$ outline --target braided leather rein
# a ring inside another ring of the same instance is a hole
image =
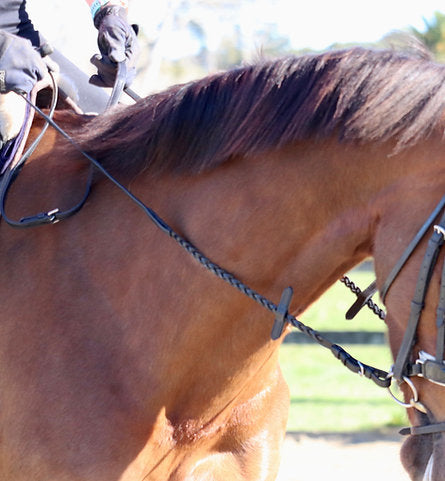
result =
[[[94,168],[98,170],[126,195],[133,202],[140,207],[155,225],[174,240],[205,268],[224,281],[271,312],[275,315],[275,324],[273,329],[272,338],[277,339],[284,330],[284,326],[288,323],[320,345],[326,348],[350,370],[373,381],[378,386],[388,388],[392,382],[389,373],[361,362],[356,359],[340,346],[330,341],[317,331],[306,325],[288,312],[288,308],[292,294],[292,288],[286,288],[283,294],[281,302],[277,305],[245,284],[223,268],[214,263],[190,242],[178,234],[155,212],[115,179],[100,163],[81,148],[70,135],[65,132],[53,119],[24,97],[34,110],[50,125],[76,148],[82,156],[86,158]],[[20,161],[19,168],[6,174],[0,186],[0,209],[3,219],[11,226],[17,228],[26,228],[55,223],[65,219],[77,212],[83,206],[90,191],[91,179],[90,175],[85,193],[81,201],[67,213],[62,213],[56,208],[46,213],[41,213],[14,221],[8,218],[5,212],[4,206],[9,188],[12,183],[17,177],[19,171],[24,164]],[[355,288],[356,293],[360,290]]]

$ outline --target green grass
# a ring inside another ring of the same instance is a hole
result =
[[[326,291],[324,295],[305,312],[305,313],[298,318],[304,323],[319,331],[331,331],[335,330],[342,331],[375,331],[379,332],[385,330],[385,324],[366,306],[362,309],[354,319],[349,321],[345,319],[345,313],[351,306],[357,297],[340,282],[336,282],[331,288]],[[355,270],[348,275],[353,282],[363,290],[375,279],[372,271]],[[378,295],[375,295],[373,300],[383,307],[379,300]]]
[[[287,431],[324,432],[345,432],[381,429],[392,426],[401,426],[407,423],[405,411],[391,399],[386,389],[382,389],[366,378],[362,378],[348,370],[326,349],[313,345],[299,345],[285,344],[280,347],[280,361],[284,376],[290,388],[291,403]],[[354,345],[356,346],[344,346],[353,356],[366,363],[387,370],[392,363],[389,349],[385,346]]]
[[[304,345],[284,344],[280,349],[280,359],[283,372],[291,391],[291,402],[288,426],[288,431],[329,432],[362,431],[405,425],[407,421],[405,410],[393,401],[386,389],[379,388],[371,381],[354,374],[342,365],[328,350],[317,345]],[[344,315],[356,298],[342,283],[338,282],[300,317],[301,321],[319,331],[386,331],[386,325],[366,307],[362,309],[355,319],[351,321],[345,320]],[[362,362],[387,371],[392,364],[391,352],[386,345],[354,345],[343,347],[352,355]],[[363,290],[374,280],[372,271],[356,270],[350,274],[350,279]],[[375,301],[379,301],[377,295]]]
[[[350,308],[356,299],[356,296],[340,282],[336,282],[331,288],[326,291],[320,299],[311,306],[305,313],[300,316],[301,321],[319,331],[383,331],[385,328],[385,323],[381,320],[366,306],[361,310],[353,320],[347,321],[345,318],[346,311]],[[355,270],[348,275],[351,280],[363,290],[374,280],[374,274],[370,271]],[[383,307],[377,295],[375,295],[373,300],[381,307]]]

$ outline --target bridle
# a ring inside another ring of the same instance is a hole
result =
[[[419,376],[438,384],[445,385],[445,363],[444,359],[445,337],[445,264],[442,272],[440,296],[437,310],[436,323],[438,331],[435,357],[423,351],[419,352],[419,358],[413,362],[409,361],[416,339],[416,331],[425,302],[425,298],[438,257],[439,252],[445,241],[445,211],[437,224],[434,223],[439,214],[444,210],[445,204],[445,195],[439,202],[397,262],[380,290],[380,296],[384,302],[388,292],[394,281],[420,242],[429,230],[433,228],[419,273],[414,296],[411,305],[411,309],[407,327],[393,367],[390,375],[401,382],[406,377]],[[357,300],[349,310],[346,315],[348,319],[352,319],[376,291],[376,285],[374,281],[370,286],[357,296]]]
[[[436,315],[436,325],[437,331],[435,356],[421,350],[415,359],[413,348],[417,339],[417,330],[421,315],[425,305],[426,296],[433,272],[437,264],[439,252],[445,241],[445,213],[443,213],[438,223],[433,224],[439,213],[443,211],[445,203],[445,196],[436,207],[421,229],[429,230],[434,225],[419,272],[414,295],[412,300],[410,313],[406,330],[394,364],[390,374],[400,382],[407,382],[414,394],[412,406],[428,414],[428,410],[415,397],[416,392],[409,378],[418,376],[439,385],[445,386],[445,363],[444,359],[445,337],[445,262],[442,270],[440,292]],[[431,434],[445,431],[445,421],[416,427],[402,429],[401,434]],[[401,269],[413,251],[415,247],[410,245],[392,271],[399,273]],[[382,296],[384,300],[393,280],[385,283],[382,290]]]
[[[442,271],[440,292],[436,315],[436,325],[437,331],[435,356],[420,350],[418,357],[414,360],[413,351],[417,338],[417,330],[421,315],[425,305],[426,296],[433,272],[436,266],[440,250],[445,241],[445,195],[439,202],[405,250],[389,274],[380,291],[381,298],[384,302],[388,292],[394,281],[408,260],[428,231],[433,227],[419,272],[406,329],[394,364],[389,372],[388,376],[408,385],[412,393],[412,397],[408,404],[400,401],[390,392],[395,401],[407,408],[415,408],[428,415],[428,409],[419,401],[418,392],[411,380],[412,377],[421,377],[438,385],[445,386],[445,362],[444,358],[445,342],[445,262]],[[358,312],[371,298],[377,290],[376,284],[374,281],[370,286],[357,296],[357,300],[346,314],[347,319],[352,319]],[[445,432],[445,422],[441,422],[401,429],[400,433],[404,435],[411,434],[415,435]],[[435,224],[436,219],[442,213],[439,223]]]
[[[88,197],[91,190],[94,169],[98,170],[140,208],[158,228],[174,240],[208,270],[274,314],[275,318],[271,334],[273,340],[280,338],[287,324],[296,328],[322,346],[330,350],[349,370],[371,380],[380,387],[390,388],[393,378],[400,383],[406,382],[411,388],[413,396],[409,403],[403,403],[394,397],[398,403],[406,407],[413,407],[423,412],[428,412],[419,400],[417,392],[410,378],[416,376],[422,377],[432,382],[445,386],[444,344],[445,340],[445,265],[442,276],[439,305],[437,309],[437,319],[438,333],[435,357],[424,352],[420,352],[419,357],[413,361],[412,356],[417,329],[431,277],[437,261],[439,251],[445,240],[445,213],[434,227],[420,271],[407,328],[393,368],[387,372],[358,361],[340,346],[331,342],[315,330],[304,324],[288,312],[293,293],[291,286],[284,289],[279,304],[274,303],[245,284],[223,268],[214,263],[190,242],[178,234],[155,212],[113,177],[100,163],[81,148],[51,117],[57,102],[53,100],[49,116],[24,97],[34,110],[45,119],[46,123],[41,135],[36,140],[15,166],[9,166],[0,182],[0,215],[6,223],[16,228],[25,228],[48,224],[53,224],[72,216],[82,208]],[[76,205],[67,211],[57,209],[13,221],[6,215],[5,204],[8,191],[24,164],[36,147],[49,124],[78,150],[90,163],[90,173],[84,195]],[[445,195],[418,232],[392,270],[381,290],[381,296],[384,301],[388,291],[407,261],[445,206]],[[375,281],[365,291],[355,290],[357,300],[347,313],[347,318],[352,318],[364,305],[375,306],[370,299],[377,289]],[[445,431],[445,422],[403,429],[400,434],[427,434]],[[57,87],[53,78],[53,91],[57,96]],[[111,97],[118,98],[114,89]],[[117,88],[122,91],[122,81]]]
[[[440,250],[445,241],[445,195],[436,206],[403,253],[384,282],[380,291],[380,296],[384,302],[387,294],[393,283],[406,263],[427,233],[433,227],[419,272],[414,295],[411,304],[411,308],[407,326],[394,364],[388,374],[388,378],[397,380],[399,384],[406,383],[411,391],[412,397],[408,403],[402,402],[389,391],[394,400],[405,408],[414,408],[428,415],[428,409],[420,402],[417,390],[410,378],[415,377],[421,377],[433,383],[445,386],[445,363],[444,359],[445,337],[445,263],[442,272],[440,294],[437,310],[436,321],[437,332],[435,356],[420,350],[418,357],[414,360],[413,351],[417,338],[417,330],[421,315],[424,308],[426,296],[433,272],[436,266]],[[346,317],[351,320],[365,304],[369,303],[372,296],[378,289],[375,281],[363,291],[357,295],[357,300],[347,312]],[[445,432],[445,422],[403,428],[400,433],[404,435],[411,434],[417,435]],[[435,224],[436,219],[442,213],[441,219]]]

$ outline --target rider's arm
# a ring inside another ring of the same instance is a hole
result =
[[[4,93],[13,90],[29,93],[36,82],[40,80],[45,76],[47,69],[38,52],[32,47],[41,47],[44,42],[38,31],[34,27],[26,11],[26,0],[0,0],[0,92]]]
[[[0,92],[6,92],[12,90],[17,90],[29,93],[36,82],[42,79],[46,72],[46,68],[40,56],[33,47],[40,47],[41,39],[38,31],[36,31],[26,12],[26,0],[2,0],[0,3]]]
[[[34,47],[39,47],[41,39],[38,31],[34,27],[26,11],[26,0],[0,0],[0,30],[17,35],[30,41]]]

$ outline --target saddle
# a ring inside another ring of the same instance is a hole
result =
[[[14,92],[9,92],[4,94],[0,94],[0,174],[3,174],[9,165],[19,158],[23,152],[33,120],[35,111],[30,106],[22,97]],[[41,109],[46,109],[50,108],[53,93],[51,87],[47,85],[41,86],[37,84],[36,89],[29,95],[28,100],[37,105]],[[71,110],[76,113],[80,114],[84,113],[72,99],[71,96],[60,89],[56,107],[57,110]]]

